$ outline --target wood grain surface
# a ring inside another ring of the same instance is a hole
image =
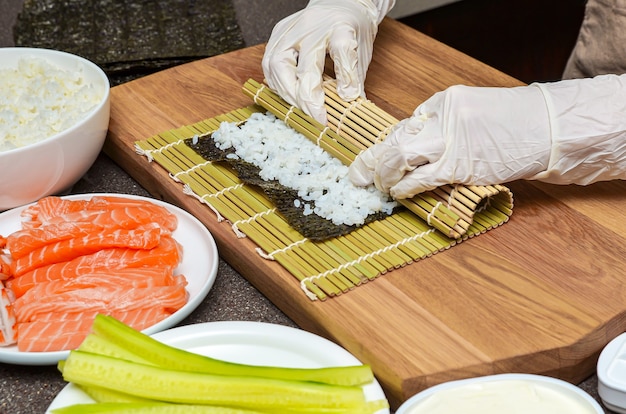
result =
[[[522,372],[546,374],[577,383],[593,372],[598,354],[606,343],[625,330],[626,288],[622,280],[626,263],[626,184],[622,181],[598,184],[586,187],[566,186],[560,187],[528,182],[509,183],[515,197],[514,213],[507,224],[426,259],[388,273],[344,295],[322,302],[309,300],[300,289],[298,282],[277,263],[260,258],[250,240],[237,238],[228,223],[218,223],[211,211],[192,197],[183,194],[181,185],[169,178],[165,170],[135,153],[134,142],[170,129],[200,121],[252,103],[240,90],[247,78],[263,79],[260,63],[264,47],[260,45],[165,70],[111,89],[111,120],[105,152],[156,197],[176,204],[198,217],[214,234],[221,256],[304,329],[320,334],[342,345],[362,361],[371,364],[394,409],[417,391],[444,381],[494,373]],[[369,99],[399,119],[409,116],[419,103],[450,85],[515,86],[522,83],[397,22],[387,19],[381,25],[366,86]]]

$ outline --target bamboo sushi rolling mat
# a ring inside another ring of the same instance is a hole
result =
[[[312,300],[324,300],[347,292],[396,268],[402,267],[447,249],[466,239],[479,235],[506,222],[512,213],[513,197],[509,189],[503,185],[481,186],[447,185],[399,202],[406,208],[385,218],[363,225],[347,234],[322,241],[309,240],[292,228],[272,203],[258,188],[241,182],[232,168],[224,163],[207,161],[185,144],[185,140],[196,136],[206,140],[224,122],[242,123],[254,112],[269,111],[348,166],[361,151],[382,140],[398,121],[370,101],[360,98],[352,102],[345,102],[336,95],[336,81],[326,76],[324,84],[325,101],[329,122],[324,126],[285,101],[265,85],[250,79],[244,84],[243,92],[255,102],[250,106],[179,128],[163,132],[145,140],[136,142],[137,153],[159,164],[169,172],[171,178],[183,185],[181,191],[198,199],[213,211],[219,221],[228,220],[239,237],[250,237],[259,247],[258,252],[263,258],[277,261],[298,280],[303,291]]]

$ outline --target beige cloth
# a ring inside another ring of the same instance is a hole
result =
[[[601,74],[621,74],[626,73],[626,0],[588,0],[586,5],[584,18],[577,41],[566,65],[563,76],[564,79],[591,77]]]

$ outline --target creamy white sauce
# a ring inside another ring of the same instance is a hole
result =
[[[407,411],[407,414],[527,414],[596,414],[595,410],[586,400],[549,384],[535,383],[513,380],[469,384],[439,391],[429,396]]]

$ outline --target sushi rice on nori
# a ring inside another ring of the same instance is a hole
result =
[[[190,138],[185,142],[203,157],[212,160],[224,159],[237,170],[239,177],[242,181],[261,186],[282,213],[286,213],[288,221],[299,231],[308,230],[309,234],[303,233],[307,238],[320,239],[344,234],[366,223],[393,213],[398,204],[373,186],[359,187],[352,184],[348,176],[348,167],[307,138],[270,113],[254,113],[244,123],[224,122],[211,136],[213,144]],[[311,216],[316,216],[332,225],[325,225],[325,230],[315,230],[321,222]],[[294,210],[299,214],[301,223],[294,223]],[[326,234],[312,234],[321,232]]]

